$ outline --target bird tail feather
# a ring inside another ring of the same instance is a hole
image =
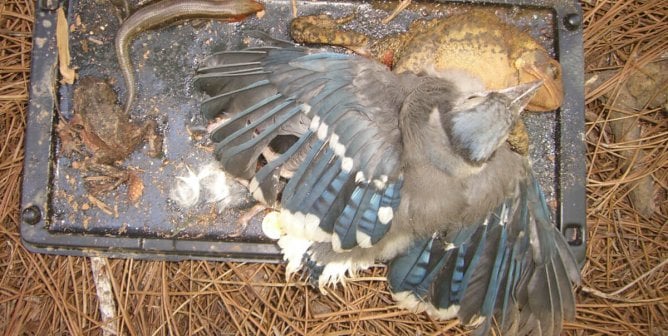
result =
[[[483,221],[452,234],[452,243],[446,243],[440,235],[418,241],[407,253],[394,259],[390,265],[388,278],[392,291],[404,301],[403,305],[418,307],[435,315],[455,314],[463,323],[476,328],[475,334],[487,335],[495,322],[503,334],[529,334],[560,335],[562,319],[572,320],[575,316],[575,303],[571,283],[580,281],[578,267],[561,233],[552,224],[543,193],[534,177],[530,176],[527,180],[520,184],[517,197],[507,199]]]

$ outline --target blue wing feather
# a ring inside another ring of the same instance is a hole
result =
[[[294,173],[292,177],[289,181],[283,194],[282,201],[282,207],[294,211],[302,211],[302,202],[310,195],[311,189],[317,182],[317,179],[327,167],[330,160],[334,158],[334,152],[326,146],[326,142],[319,140],[314,145],[298,171]]]
[[[363,205],[367,204],[373,194],[373,193],[370,189],[357,186],[351,195],[343,211],[335,223],[334,228],[334,233],[338,238],[341,246],[334,246],[335,251],[348,250],[357,245],[356,232],[358,228],[360,218],[365,209]]]
[[[415,243],[415,245],[404,254],[392,260],[387,277],[390,286],[393,292],[397,293],[407,291],[417,292],[415,288],[422,282],[429,272],[428,266],[431,259],[431,252],[434,239],[424,239]]]
[[[333,196],[328,196],[327,190],[333,191],[339,189],[345,181],[349,179],[349,174],[341,172],[340,165],[341,159],[335,157],[333,152],[329,147],[326,152],[332,162],[325,162],[325,158],[321,159],[319,163],[322,163],[322,174],[317,175],[313,175],[314,182],[311,184],[312,186],[309,191],[300,193],[309,195],[301,202],[300,206],[304,209],[314,209],[316,203],[320,200],[324,200],[325,197],[331,201],[335,200]]]
[[[400,191],[403,181],[401,177],[394,183],[390,183],[385,189],[380,199],[380,203],[377,207],[373,208],[376,213],[382,208],[388,208],[395,209],[399,206],[400,198]],[[377,215],[374,223],[373,221],[373,225],[366,229],[365,234],[369,235],[371,239],[371,245],[376,245],[388,231],[390,227],[389,223],[382,223],[381,218]]]

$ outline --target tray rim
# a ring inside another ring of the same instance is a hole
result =
[[[49,186],[52,182],[52,156],[55,143],[53,130],[56,117],[57,91],[57,50],[55,38],[55,24],[42,24],[48,21],[55,23],[59,1],[39,0],[37,5],[33,36],[29,100],[24,147],[25,154],[21,198],[21,221],[20,230],[22,243],[30,252],[76,256],[103,256],[115,258],[155,259],[172,261],[193,259],[203,260],[255,262],[279,262],[283,259],[276,243],[253,243],[161,238],[143,238],[82,234],[54,233],[48,230],[46,218],[49,218]],[[587,241],[586,218],[586,176],[584,132],[584,71],[582,21],[582,9],[576,0],[450,0],[438,2],[461,3],[472,5],[493,5],[514,6],[549,10],[553,13],[555,32],[555,49],[557,57],[562,65],[562,74],[564,85],[564,97],[569,97],[558,111],[558,122],[556,146],[558,152],[555,172],[558,206],[555,221],[566,237],[575,237],[569,246],[579,264],[584,264]]]

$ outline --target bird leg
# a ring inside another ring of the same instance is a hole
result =
[[[254,216],[268,208],[265,204],[258,203],[246,211],[238,218],[236,223],[238,227],[236,231],[230,234],[229,237],[239,237],[244,232],[250,221]]]

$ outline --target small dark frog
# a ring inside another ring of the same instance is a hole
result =
[[[70,121],[70,126],[76,129],[81,141],[96,163],[110,165],[123,160],[134,151],[146,138],[153,147],[159,146],[160,141],[155,141],[157,136],[156,128],[157,124],[154,120],[148,120],[143,126],[130,121],[129,115],[116,103],[117,96],[110,85],[106,81],[92,77],[86,77],[81,79],[74,93],[74,115]],[[159,156],[161,151],[157,148],[149,148],[149,156]]]
[[[69,121],[63,119],[57,126],[60,143],[61,154],[67,156],[76,153],[81,154],[82,160],[72,162],[72,167],[82,172],[84,185],[90,194],[94,196],[114,190],[122,184],[128,184],[128,200],[135,205],[140,200],[143,188],[143,183],[136,170],[118,167],[119,162],[124,160],[146,140],[148,144],[147,154],[152,157],[162,156],[162,138],[157,131],[157,123],[153,120],[149,120],[142,125],[130,121],[129,115],[116,103],[117,97],[110,85],[105,81],[97,78],[85,77],[80,80],[74,92],[73,104],[74,114]]]

